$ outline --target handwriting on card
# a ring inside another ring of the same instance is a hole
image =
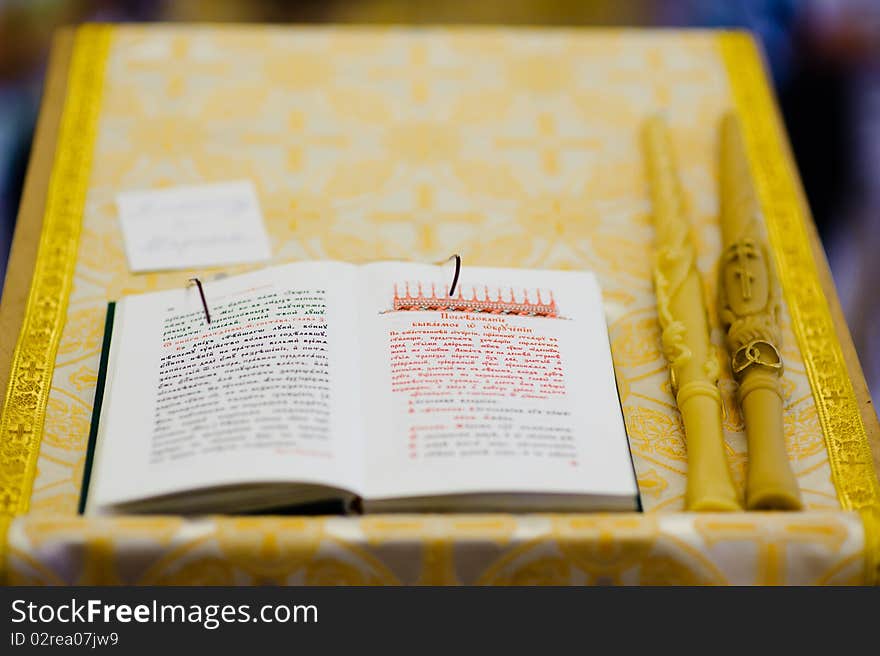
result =
[[[250,182],[243,181],[120,193],[117,198],[125,249],[131,270],[135,272],[199,268],[268,260],[272,255],[254,187]]]

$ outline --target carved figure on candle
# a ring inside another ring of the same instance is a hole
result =
[[[781,343],[779,291],[770,257],[760,238],[761,233],[745,148],[735,116],[726,115],[721,124],[720,182],[721,186],[721,223],[724,248],[720,265],[719,296],[719,317],[727,332],[726,343],[731,356],[732,371],[739,384],[738,397],[745,419],[749,456],[745,503],[749,509],[800,509],[800,493],[785,450],[783,415],[783,396],[780,379],[784,370],[779,350]]]
[[[763,246],[750,237],[744,237],[728,245],[723,252],[719,290],[719,314],[722,324],[728,329],[727,344],[730,350],[733,374],[737,375],[753,364],[782,372],[782,361],[777,346],[782,341],[779,328],[780,310],[777,286],[771,283],[773,278],[768,257]]]

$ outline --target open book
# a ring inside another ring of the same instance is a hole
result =
[[[359,266],[337,262],[307,262],[280,266],[203,283],[211,320],[209,324],[196,286],[127,297],[110,306],[81,506],[89,513],[235,513],[337,502],[366,511],[510,511],[635,510],[640,503],[616,388],[600,291],[590,273],[464,267],[454,297],[448,296],[452,268],[395,262]]]

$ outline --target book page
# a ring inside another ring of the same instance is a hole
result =
[[[356,268],[342,263],[304,263],[278,267],[203,284],[212,322],[208,324],[196,285],[175,290],[129,297],[118,304],[111,346],[111,359],[88,505],[111,504],[203,487],[270,482],[312,483],[357,491],[361,482],[362,462],[358,414],[356,310],[352,302]]]
[[[447,297],[453,267],[384,263],[365,266],[360,289],[363,336],[367,472],[366,497],[379,499],[410,496],[501,492],[632,495],[637,493],[614,376],[600,291],[594,277],[589,273],[463,267],[454,298]]]

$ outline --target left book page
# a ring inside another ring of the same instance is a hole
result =
[[[222,505],[236,510],[319,501],[343,494],[360,495],[363,455],[357,383],[360,379],[357,316],[352,300],[357,268],[337,261],[284,265],[219,281],[203,281],[212,320],[207,323],[197,286],[124,298],[116,306],[102,407],[85,511],[134,510],[193,512]]]

